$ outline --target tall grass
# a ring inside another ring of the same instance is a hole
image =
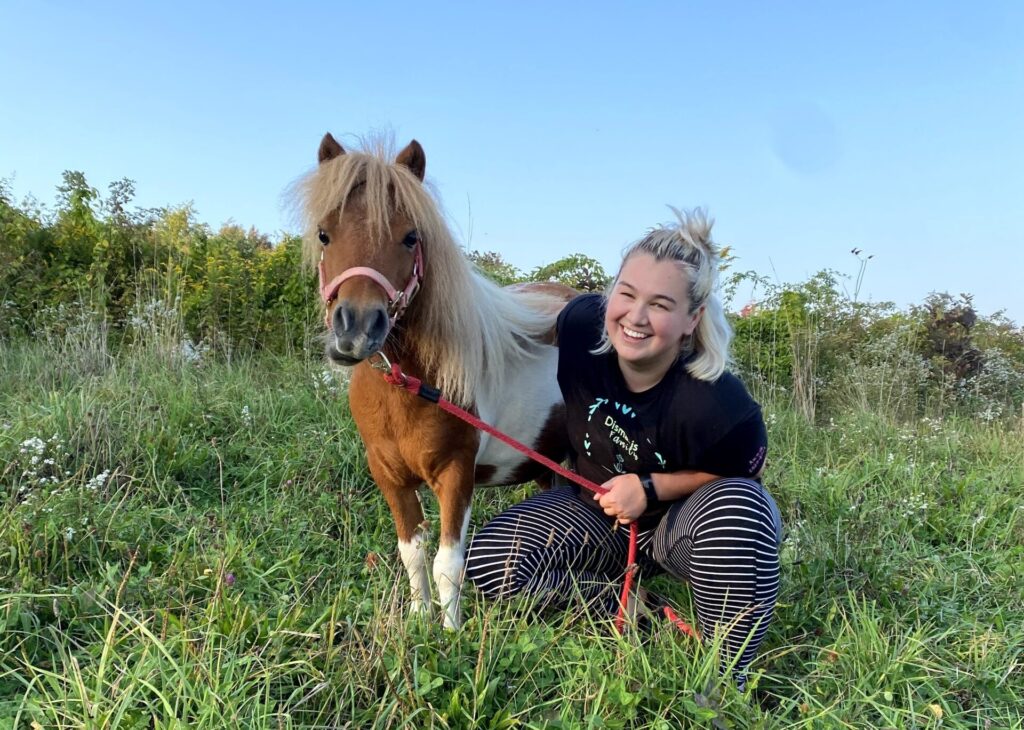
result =
[[[766,482],[779,501],[786,525],[782,593],[775,618],[745,694],[719,678],[716,652],[662,626],[617,637],[603,617],[531,611],[525,603],[489,603],[467,590],[465,628],[454,634],[406,615],[407,589],[387,508],[371,481],[346,405],[344,382],[313,359],[294,357],[167,357],[165,328],[112,355],[95,329],[96,340],[71,337],[0,346],[0,727],[268,727],[535,727],[954,727],[1021,728],[1024,685],[1021,668],[1024,645],[1024,420],[896,419],[899,391],[885,387],[885,371],[866,372],[844,408],[818,414],[816,423],[781,401],[765,403],[772,447]],[[474,521],[477,525],[530,490],[478,491]],[[651,586],[675,600],[692,617],[687,588],[659,577]],[[876,393],[894,408],[871,413]],[[438,523],[434,501],[425,497],[428,519]]]

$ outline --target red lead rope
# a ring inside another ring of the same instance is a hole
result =
[[[485,432],[574,483],[596,494],[604,494],[609,491],[601,486],[582,477],[507,435],[441,396],[439,391],[423,384],[421,380],[402,372],[400,366],[396,363],[392,364],[382,357],[382,362],[373,364],[375,368],[382,370],[386,381],[437,404],[442,409],[476,428]],[[636,570],[636,563],[638,528],[635,521],[629,524],[630,532],[627,563],[615,626],[617,632],[622,633],[627,603]],[[389,372],[386,365],[390,365]]]

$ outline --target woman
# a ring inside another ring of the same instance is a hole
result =
[[[628,549],[628,531],[614,527],[639,520],[639,563],[643,576],[665,571],[691,584],[698,622],[705,638],[724,632],[724,666],[731,666],[740,685],[771,620],[778,591],[781,520],[774,501],[758,480],[766,455],[766,432],[760,408],[737,378],[725,370],[732,333],[715,290],[720,256],[710,237],[711,224],[701,210],[687,215],[673,209],[679,222],[654,230],[626,250],[619,272],[605,294],[582,294],[567,306],[558,319],[558,380],[566,405],[573,470],[610,490],[599,498],[567,485],[533,496],[490,521],[473,539],[465,574],[488,597],[503,597],[525,592],[561,606],[574,592],[613,611],[618,607],[613,585],[621,578]]]

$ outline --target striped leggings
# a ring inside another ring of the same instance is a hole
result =
[[[730,478],[711,482],[672,506],[656,525],[638,533],[638,562],[641,575],[650,576],[664,571],[690,583],[699,626],[705,638],[723,631],[723,667],[731,665],[741,683],[771,620],[779,589],[779,545],[781,541],[781,517],[775,502],[761,484],[750,480]],[[471,542],[466,565],[466,576],[486,597],[501,598],[523,593],[537,597],[539,605],[567,606],[569,598],[577,595],[592,604],[617,610],[617,583],[621,581],[628,551],[628,529],[611,530],[615,521],[582,502],[592,498],[566,485],[535,495],[503,512],[480,530]]]

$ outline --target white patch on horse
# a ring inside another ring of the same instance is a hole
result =
[[[433,564],[433,575],[444,617],[444,627],[450,629],[456,630],[461,626],[460,602],[465,560],[465,540],[471,513],[471,506],[467,506],[462,525],[458,542],[440,545]]]
[[[501,392],[492,392],[488,382],[481,388],[476,405],[481,419],[528,446],[535,444],[553,408],[562,399],[556,376],[558,356],[557,348],[543,344],[537,357],[526,362],[517,363],[505,375]],[[495,472],[486,484],[493,485],[507,484],[516,470],[526,459],[521,453],[481,431],[476,463],[495,467]]]
[[[410,541],[398,541],[401,558],[409,577],[411,592],[411,610],[415,613],[424,613],[426,606],[425,600],[430,596],[430,589],[426,567],[425,537],[421,529],[417,529]]]

